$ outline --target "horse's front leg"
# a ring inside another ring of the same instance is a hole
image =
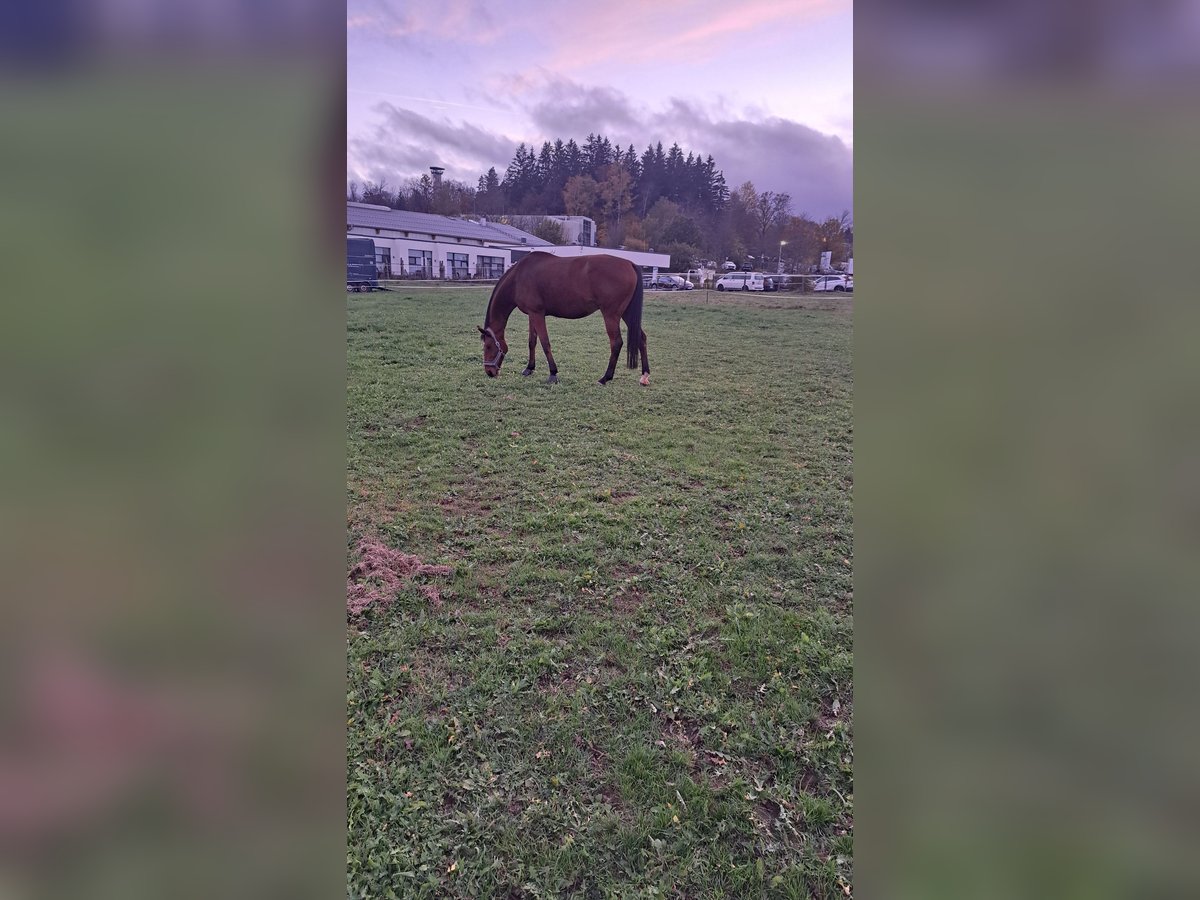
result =
[[[522,373],[523,376],[528,376],[532,374],[535,368],[535,355],[537,343],[537,333],[535,329],[532,317],[529,317],[529,324],[528,349],[528,362],[527,366]]]
[[[546,357],[550,373],[546,383],[557,383],[557,367],[551,352],[544,314],[529,313],[531,326],[536,332],[541,344],[542,349]]]

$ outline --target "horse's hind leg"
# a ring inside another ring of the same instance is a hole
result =
[[[552,355],[544,315],[531,313],[529,316],[531,324],[540,340],[543,351],[546,357],[550,372],[547,383],[557,383],[557,367]]]
[[[647,349],[647,339],[645,331],[641,330],[640,353],[642,368],[642,375],[640,379],[640,385],[649,386],[649,369]]]
[[[535,329],[532,317],[529,318],[529,332],[528,343],[529,357],[527,367],[522,373],[523,377],[531,375],[535,368],[535,357],[537,341],[537,333]]]
[[[599,380],[600,385],[605,385],[613,378],[618,358],[623,345],[620,330],[620,317],[605,314],[604,319],[610,342],[610,358],[606,372]]]

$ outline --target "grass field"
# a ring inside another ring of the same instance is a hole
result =
[[[596,385],[609,357],[602,321],[548,321],[561,383],[547,386],[544,357],[533,377],[524,379],[526,319],[516,312],[509,326],[510,354],[499,379],[485,378],[477,331],[488,294],[480,291],[401,291],[348,297],[348,592],[364,611],[348,617],[348,895],[354,897],[849,897],[853,819],[852,734],[851,301],[772,297],[648,295],[645,318],[653,385],[644,389],[623,362],[608,387]]]

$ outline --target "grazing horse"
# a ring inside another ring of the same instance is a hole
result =
[[[601,311],[610,341],[610,357],[607,370],[598,382],[603,385],[612,379],[622,344],[620,323],[623,318],[629,330],[628,367],[635,369],[639,352],[642,366],[641,385],[649,385],[646,336],[641,326],[643,303],[643,286],[640,268],[625,259],[605,254],[562,257],[535,251],[515,263],[499,279],[489,299],[483,327],[478,328],[482,338],[484,370],[489,377],[497,377],[508,348],[505,338],[506,323],[515,308],[527,315],[529,327],[529,359],[522,375],[529,376],[535,370],[535,349],[539,339],[549,367],[548,383],[557,383],[557,367],[551,351],[546,325],[546,316],[579,319]]]

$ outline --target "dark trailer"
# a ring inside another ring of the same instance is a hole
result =
[[[346,257],[346,282],[348,291],[370,291],[377,287],[376,254],[374,243],[372,239],[348,237]]]

